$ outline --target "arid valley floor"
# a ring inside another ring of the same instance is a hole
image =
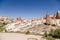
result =
[[[0,33],[0,40],[28,40],[30,38],[41,40],[43,39],[41,37],[43,36],[33,35],[29,35],[17,33]]]

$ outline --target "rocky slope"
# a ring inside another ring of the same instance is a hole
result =
[[[19,17],[15,19],[10,18],[6,17],[0,17],[0,23],[3,22],[3,23],[7,23],[3,28],[6,30],[4,31],[11,32],[23,32],[30,31],[31,33],[35,33],[36,34],[37,33],[42,34],[46,31],[48,31],[48,32],[52,29],[60,28],[60,11],[57,12],[57,13],[52,16],[49,15],[49,13],[46,13],[46,16],[41,18],[37,18],[27,19],[23,19]]]

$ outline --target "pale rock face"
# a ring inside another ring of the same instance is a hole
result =
[[[55,21],[56,14],[54,14],[53,19],[51,18],[49,14],[46,14],[46,24],[54,25],[52,24],[56,25],[56,21],[55,23],[56,19]]]
[[[39,19],[39,18],[33,18],[33,19],[24,19],[24,20],[22,18],[16,18],[16,20],[13,23],[10,23],[5,26],[5,29],[10,32],[10,31],[14,31],[15,33],[16,31],[20,31],[21,28],[26,28],[23,30],[37,26],[38,27],[38,25],[40,25],[46,23],[47,24],[53,25],[54,24],[58,26],[60,26],[60,19],[59,18],[60,18],[60,11],[59,10],[57,14],[54,14],[53,19],[51,17],[48,13],[46,14],[46,18],[44,19],[44,18],[41,18]],[[7,23],[9,21],[9,22],[12,22],[8,18]],[[5,19],[7,19],[5,18]],[[56,19],[56,18],[58,18]],[[6,20],[5,21],[6,21]]]
[[[53,19],[56,19],[56,14],[54,14],[53,17]]]
[[[51,25],[54,25],[52,24],[56,25],[56,24],[55,20],[56,21],[55,19],[51,19]]]
[[[47,21],[45,19],[41,18],[40,19],[36,19],[33,21],[31,22],[34,24],[39,25],[40,23],[40,25],[45,23]]]
[[[27,26],[29,28],[30,27],[34,27],[34,25],[40,25],[44,23],[46,21],[44,19],[31,21],[32,20],[26,20],[28,19],[24,20],[22,21],[24,22],[17,22],[11,23],[6,25],[5,28],[7,31],[12,31],[17,32],[15,31],[20,31],[20,28],[24,28],[26,27],[27,30]],[[25,30],[26,29],[24,29],[24,30]]]
[[[60,19],[56,19],[56,21],[55,21],[57,26],[60,26]]]
[[[20,30],[16,28],[19,28],[15,26],[15,23],[10,23],[12,24],[7,24],[5,27],[6,30],[10,32],[11,31],[18,31]]]
[[[15,22],[13,23],[7,24],[5,27],[6,30],[10,32],[10,31],[14,31],[15,32],[20,31],[20,28],[27,27],[29,25],[31,25],[31,23],[21,22]]]
[[[42,24],[46,23],[46,20],[42,18],[41,20]]]
[[[12,31],[16,32],[21,30],[19,29],[26,26],[26,24],[24,23],[17,22],[15,23],[11,23],[6,25],[5,28],[8,32]]]
[[[0,21],[2,21],[6,23],[10,23],[13,22],[13,19],[8,17],[2,16],[0,16]]]
[[[43,24],[42,20],[37,20],[39,21],[33,21],[33,24],[40,25],[38,24]]]

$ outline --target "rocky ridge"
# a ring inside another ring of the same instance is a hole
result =
[[[38,34],[36,33],[42,34],[46,31],[48,31],[48,33],[51,29],[55,29],[54,30],[58,28],[60,28],[60,9],[57,13],[52,16],[49,15],[49,13],[46,13],[46,16],[41,18],[37,18],[27,19],[23,19],[20,17],[19,17],[15,19],[10,18],[6,17],[0,17],[0,23],[3,22],[4,23],[8,23],[2,28],[6,29],[3,31],[12,32],[23,32],[30,31],[32,33]]]

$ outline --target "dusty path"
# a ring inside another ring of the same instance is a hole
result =
[[[29,35],[17,33],[0,33],[0,40],[27,40],[29,38],[38,38],[36,39],[41,40],[41,36],[36,35],[38,36],[34,35]]]

